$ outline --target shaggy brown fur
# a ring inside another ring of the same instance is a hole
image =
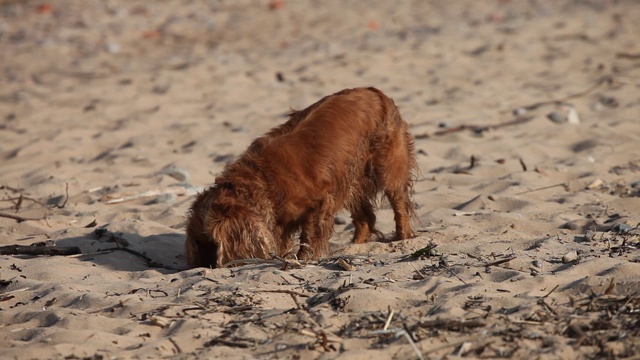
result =
[[[394,210],[396,226],[395,240],[406,239],[415,236],[409,221],[414,214],[410,198],[416,167],[413,140],[393,101],[376,88],[348,89],[326,97],[304,110],[291,112],[287,122],[254,141],[243,155],[226,167],[213,186],[198,195],[188,214],[186,257],[190,266],[219,267],[232,260],[248,258],[270,258],[272,254],[282,255],[292,248],[294,236],[299,233],[300,249],[297,256],[302,259],[314,259],[328,254],[330,238],[333,232],[334,216],[342,207],[350,210],[355,230],[353,243],[366,243],[376,231],[374,206],[378,192],[384,192]]]

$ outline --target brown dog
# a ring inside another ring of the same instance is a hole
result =
[[[374,205],[378,192],[384,192],[394,210],[396,226],[395,240],[405,239],[415,236],[409,221],[414,214],[410,198],[415,173],[417,169],[412,138],[393,101],[376,88],[348,89],[326,97],[302,111],[292,111],[287,122],[254,141],[243,155],[226,167],[213,186],[198,195],[188,214],[186,249],[187,262],[192,266],[219,267],[230,261],[248,258],[270,258],[273,254],[282,255],[291,250],[294,235],[299,233],[300,247],[298,254],[299,259],[315,259],[328,253],[336,213],[343,208],[350,210],[355,230],[353,243],[365,243],[375,231]]]

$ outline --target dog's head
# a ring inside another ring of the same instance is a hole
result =
[[[185,246],[187,262],[193,267],[220,267],[234,260],[253,258],[267,258],[274,250],[273,236],[265,223],[265,214],[261,214],[259,208],[241,195],[231,184],[219,184],[198,195],[189,212],[186,232],[187,236]]]

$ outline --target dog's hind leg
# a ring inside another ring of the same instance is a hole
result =
[[[411,238],[415,236],[415,234],[411,227],[410,220],[412,211],[410,207],[412,206],[408,196],[408,192],[404,189],[388,189],[385,193],[390,202],[394,212],[394,218],[396,225],[396,231],[393,240],[399,240]]]
[[[390,132],[388,142],[375,154],[374,165],[377,179],[380,181],[380,185],[389,201],[394,213],[394,218],[396,225],[396,231],[394,240],[398,240],[410,238],[416,236],[411,227],[410,221],[414,213],[413,206],[410,199],[410,194],[413,182],[413,174],[416,168],[415,159],[413,153],[413,143],[411,137],[408,133],[406,123],[402,122],[401,126]]]

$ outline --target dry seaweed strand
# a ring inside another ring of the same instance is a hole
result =
[[[254,290],[254,292],[258,292],[275,293],[283,293],[301,297],[309,298],[311,296],[310,295],[299,292],[292,290],[284,289],[266,290],[261,289],[259,290]]]
[[[54,207],[61,209],[65,207],[68,201],[69,197],[68,188],[69,188],[68,183],[65,183],[65,198],[62,204],[61,205],[57,204],[54,205]]]
[[[461,125],[437,131],[430,135],[428,133],[418,134],[414,136],[417,140],[418,139],[428,138],[432,136],[440,136],[448,134],[462,131],[466,130],[470,130],[474,132],[483,132],[488,130],[492,130],[504,127],[526,123],[534,118],[533,116],[521,116],[514,119],[504,122],[496,124],[488,125]]]
[[[519,158],[519,162],[522,168],[522,170],[526,172],[527,171],[527,167],[523,159],[521,158]]]
[[[417,356],[420,360],[424,360],[422,353],[413,340],[409,333],[404,329],[391,329],[387,330],[377,330],[369,333],[367,337],[368,337],[393,334],[396,339],[402,336],[406,338],[409,344]]]
[[[567,188],[567,184],[565,183],[561,183],[553,185],[538,188],[521,192],[514,194],[516,195],[520,195],[535,192],[539,191],[563,186],[563,187]]]
[[[284,259],[280,257],[274,257],[274,259],[268,259],[252,258],[233,260],[226,263],[222,266],[224,268],[238,266],[254,264],[275,264],[279,265],[282,264],[285,271],[287,267],[292,266],[295,268],[300,268],[304,266],[296,260],[292,259]]]
[[[461,131],[468,130],[475,132],[483,132],[488,130],[492,130],[504,127],[526,123],[534,118],[533,116],[520,116],[508,121],[491,125],[461,125],[437,131],[430,135],[429,133],[418,134],[414,136],[417,139],[421,139],[428,138],[432,136],[440,136]],[[613,82],[613,77],[610,75],[605,75],[597,80],[595,83],[588,88],[580,92],[556,99],[538,102],[529,105],[518,107],[528,111],[537,109],[543,106],[550,105],[561,104],[569,100],[582,97],[587,95],[594,91],[604,84]],[[526,172],[526,167],[522,161],[520,162]]]
[[[486,324],[479,320],[467,320],[465,321],[449,319],[437,319],[433,320],[424,320],[419,322],[416,326],[422,328],[442,330],[451,331],[462,331],[470,329],[478,328],[486,326]]]
[[[579,98],[589,94],[594,91],[602,85],[606,83],[612,84],[614,78],[610,75],[605,75],[600,78],[592,85],[588,88],[580,92],[573,94],[567,96],[562,98],[545,101],[535,103],[525,106],[520,107],[526,110],[534,110],[542,106],[560,104],[572,99]]]

